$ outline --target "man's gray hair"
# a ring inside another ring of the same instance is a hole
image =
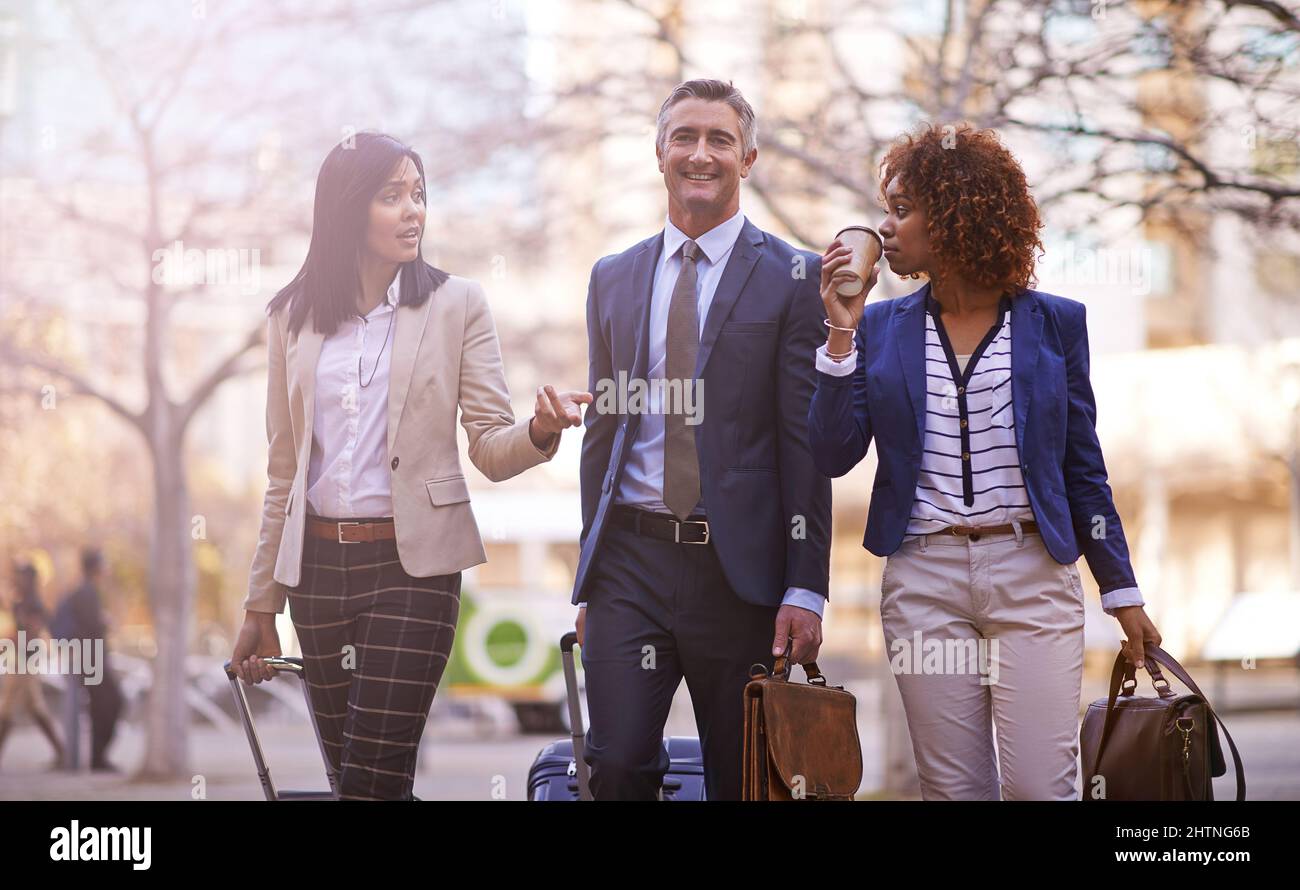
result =
[[[737,88],[731,83],[713,79],[695,79],[679,84],[664,102],[658,114],[657,123],[656,145],[662,153],[665,149],[666,130],[670,108],[678,102],[691,97],[711,101],[724,101],[737,113],[742,141],[742,155],[747,156],[757,146],[757,125],[753,109]]]

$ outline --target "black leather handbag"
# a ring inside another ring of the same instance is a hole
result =
[[[1245,800],[1245,772],[1232,738],[1200,689],[1178,662],[1156,645],[1146,643],[1144,664],[1159,697],[1151,698],[1136,695],[1136,671],[1121,651],[1113,666],[1108,697],[1090,703],[1080,731],[1081,761],[1085,769],[1082,800],[1169,801],[1213,800],[1212,778],[1227,773],[1216,725],[1221,726],[1233,754],[1236,777],[1236,800]],[[1193,694],[1176,695],[1160,671],[1161,664],[1191,690]]]

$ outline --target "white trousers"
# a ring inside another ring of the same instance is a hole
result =
[[[998,800],[1032,800],[1077,800],[1078,715],[1083,661],[1084,601],[1078,569],[1054,561],[1035,532],[968,537],[937,533],[909,540],[887,559],[882,582],[881,613],[887,654],[901,694],[917,764],[922,795],[925,800]]]

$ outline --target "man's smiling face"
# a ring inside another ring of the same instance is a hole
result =
[[[688,97],[670,107],[662,145],[655,148],[671,205],[679,207],[687,215],[725,220],[739,210],[739,180],[746,177],[757,156],[756,148],[744,157],[738,114],[727,102]]]

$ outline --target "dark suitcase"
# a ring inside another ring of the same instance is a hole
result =
[[[278,673],[292,674],[300,681],[312,725],[325,765],[327,777],[331,791],[317,791],[276,790],[252,718],[242,683],[226,661],[223,666],[231,687],[238,713],[247,736],[260,782],[267,800],[333,800],[337,798],[338,778],[330,763],[316,723],[315,714],[309,697],[302,659],[297,657],[277,657],[263,658],[264,662]]]
[[[582,756],[585,731],[580,704],[573,650],[576,643],[576,632],[565,633],[560,643],[572,737],[554,741],[540,751],[530,769],[528,780],[528,799],[533,801],[550,800],[592,800],[588,784],[588,768]],[[669,756],[670,766],[664,777],[660,795],[662,800],[684,800],[699,801],[705,799],[702,751],[697,737],[665,737],[663,743]]]

